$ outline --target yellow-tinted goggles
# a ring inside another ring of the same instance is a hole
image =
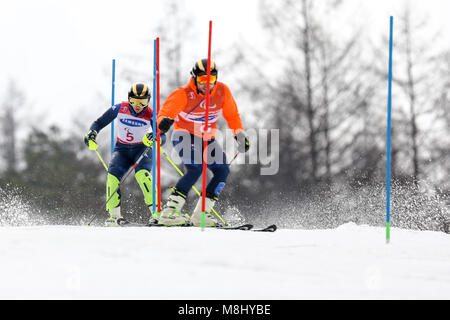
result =
[[[134,107],[147,107],[149,103],[149,98],[141,99],[133,98],[129,98],[129,103]]]
[[[205,84],[207,81],[207,75],[200,75],[202,76],[197,76],[197,83],[201,84]],[[212,84],[216,82],[217,78],[217,76],[215,75],[210,75],[210,84]]]

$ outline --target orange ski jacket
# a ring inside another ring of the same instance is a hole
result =
[[[197,93],[197,89],[192,77],[188,84],[177,89],[169,95],[158,113],[157,120],[158,125],[163,118],[168,117],[175,120],[174,125],[174,130],[188,132],[202,138],[204,130],[206,107],[204,94]],[[229,127],[235,135],[244,130],[237,106],[229,88],[222,82],[217,81],[210,95],[208,126],[208,131],[207,138],[211,139],[215,137],[217,130],[217,121],[221,112]]]

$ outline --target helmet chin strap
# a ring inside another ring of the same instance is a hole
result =
[[[200,92],[198,87],[197,80],[195,74],[191,71],[190,73],[193,79],[196,89],[196,93],[199,94]]]

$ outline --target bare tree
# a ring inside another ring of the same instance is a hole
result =
[[[190,15],[189,10],[185,7],[184,3],[176,0],[169,0],[165,2],[164,7],[166,14],[161,16],[165,18],[159,20],[156,33],[160,39],[160,67],[162,76],[161,93],[161,97],[167,97],[173,90],[186,83],[190,72],[183,67],[183,59],[189,59],[188,49],[187,43],[192,43],[195,32],[194,25],[189,19]],[[189,60],[189,65],[194,64]]]
[[[12,80],[10,80],[6,97],[2,107],[1,124],[2,140],[2,157],[5,162],[5,167],[7,175],[15,175],[17,168],[18,139],[17,135],[19,130],[18,125],[19,122],[18,117],[18,112],[20,112],[19,106],[23,106],[25,97],[23,93],[17,88],[17,84]]]
[[[431,128],[427,122],[426,118],[436,111],[430,101],[435,100],[436,94],[432,86],[437,72],[435,61],[438,53],[429,46],[430,41],[436,42],[436,36],[432,34],[425,17],[417,19],[410,4],[406,3],[398,20],[398,33],[395,38],[395,60],[393,78],[394,83],[401,89],[402,94],[397,96],[397,107],[405,106],[397,114],[393,127],[397,127],[397,135],[404,135],[404,141],[401,145],[399,157],[409,158],[410,167],[409,174],[416,185],[422,176],[426,153],[433,147],[425,145]],[[385,79],[388,74],[384,74]]]
[[[311,168],[311,174],[313,181],[318,181],[318,146],[317,148],[318,140],[317,133],[318,129],[315,125],[316,109],[313,103],[312,74],[312,57],[313,51],[312,37],[313,27],[309,12],[310,10],[311,2],[306,0],[302,0],[302,12],[304,23],[304,25],[301,31],[303,34],[301,48],[304,58],[305,85],[306,97],[306,102],[305,106],[309,129],[309,137]]]
[[[272,36],[272,44],[279,43],[282,48],[278,53],[280,60],[288,63],[279,62],[281,73],[269,80],[278,79],[277,83],[273,84],[272,99],[276,110],[271,120],[279,125],[282,131],[283,143],[292,144],[293,149],[289,155],[291,163],[297,163],[300,171],[309,173],[307,179],[314,183],[321,181],[330,181],[332,177],[351,165],[351,150],[354,137],[357,133],[354,123],[358,116],[355,111],[364,101],[368,101],[367,95],[372,92],[367,84],[367,78],[362,71],[366,70],[358,60],[360,53],[358,46],[360,35],[357,31],[346,39],[337,38],[321,19],[320,10],[313,1],[305,0],[298,2],[288,0],[276,4],[265,2],[261,7],[264,25]],[[332,10],[338,10],[341,5],[340,1],[329,4]]]
[[[450,171],[450,50],[448,50],[440,56],[438,61],[439,69],[438,74],[441,81],[435,83],[438,94],[433,104],[435,111],[432,118],[433,128],[433,133],[430,144],[434,147],[429,152],[428,156],[429,160],[425,168],[427,175],[433,178],[432,181],[444,192],[450,193],[450,182],[448,178]]]

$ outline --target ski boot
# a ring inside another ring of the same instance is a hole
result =
[[[205,222],[204,227],[218,227],[223,226],[213,215],[211,212],[215,204],[218,199],[217,197],[211,194],[207,193],[205,199]],[[198,201],[191,217],[191,221],[195,227],[201,227],[202,211],[202,197]]]
[[[172,193],[169,197],[166,204],[161,212],[160,216],[157,221],[158,225],[171,226],[190,226],[191,224],[189,217],[189,215],[181,213],[181,210],[185,203],[187,195],[185,195],[175,188],[172,188]]]
[[[105,226],[108,227],[117,227],[122,226],[129,223],[128,221],[121,216],[120,215],[120,207],[115,207],[117,208],[112,208],[110,212],[109,211],[110,216],[105,222]]]

